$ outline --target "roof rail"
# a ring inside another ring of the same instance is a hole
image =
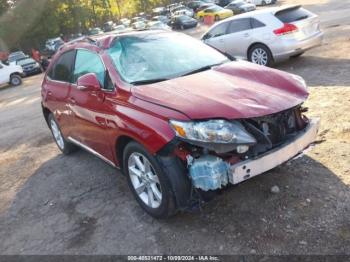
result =
[[[67,42],[61,46],[59,47],[57,51],[61,51],[65,46],[74,44],[80,42],[87,42],[89,43],[97,46],[97,41],[87,36],[83,36],[76,39],[72,40],[68,42]]]

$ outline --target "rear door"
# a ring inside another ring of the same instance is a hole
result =
[[[227,52],[229,54],[236,57],[245,59],[247,55],[247,50],[252,41],[251,26],[250,18],[242,18],[240,19],[236,19],[231,21],[228,27],[227,35],[225,43]]]
[[[48,73],[43,83],[43,90],[45,103],[47,104],[51,112],[53,112],[56,119],[64,136],[67,137],[70,135],[71,129],[71,116],[72,116],[69,105],[69,97],[72,79],[72,74],[73,66],[75,55],[75,50],[71,50],[64,53],[60,56],[51,68]]]
[[[303,40],[308,38],[320,32],[319,20],[318,16],[299,6],[296,6],[284,9],[283,9],[275,13],[275,17],[285,24],[292,24],[294,25],[299,29],[294,33],[283,36],[288,38],[292,37],[299,40]]]

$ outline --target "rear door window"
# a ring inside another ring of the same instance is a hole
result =
[[[250,30],[251,28],[250,18],[241,18],[243,19],[232,20],[229,26],[228,31],[229,34],[235,33],[247,30]]]
[[[291,8],[289,8],[279,11],[274,15],[282,22],[285,23],[289,23],[299,21],[305,19],[307,19],[310,15],[307,11],[299,6]]]
[[[75,50],[71,50],[62,54],[58,59],[49,72],[48,75],[52,80],[54,80],[71,83],[73,79],[72,76],[73,67],[75,56]]]

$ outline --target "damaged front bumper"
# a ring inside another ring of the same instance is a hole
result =
[[[285,162],[306,150],[316,139],[319,127],[319,119],[312,119],[306,128],[302,131],[291,141],[289,141],[282,145],[260,156],[256,159],[248,160],[240,162],[236,164],[230,166],[229,175],[229,182],[233,184],[237,184],[272,169],[277,166]]]
[[[218,157],[207,155],[194,160],[188,161],[189,171],[193,186],[206,191],[219,189],[226,185],[228,181],[232,184],[237,184],[251,178],[263,173],[285,162],[301,153],[305,150],[315,141],[319,127],[319,119],[313,119],[309,121],[308,125],[295,136],[281,145],[255,158],[241,161],[235,164],[231,164]]]

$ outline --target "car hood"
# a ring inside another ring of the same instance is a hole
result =
[[[302,83],[296,79],[294,75],[277,70],[252,64],[248,62],[238,61],[221,65],[204,72],[177,78],[153,84],[140,86],[136,86],[132,89],[133,95],[140,99],[166,107],[181,112],[192,119],[207,119],[214,118],[237,119],[249,118],[267,115],[275,113],[291,108],[300,104],[308,98],[308,92]]]

